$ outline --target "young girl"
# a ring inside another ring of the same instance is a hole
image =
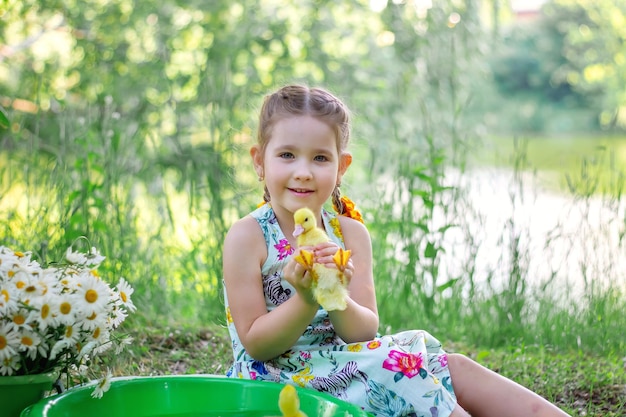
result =
[[[228,373],[230,377],[273,381],[317,389],[358,405],[376,416],[491,416],[495,417],[566,416],[564,412],[534,393],[459,354],[446,354],[437,339],[425,331],[419,330],[378,337],[379,320],[377,311],[372,266],[372,253],[370,236],[350,201],[340,196],[339,188],[342,177],[353,160],[347,150],[349,138],[349,112],[342,102],[325,90],[300,86],[287,86],[266,97],[261,110],[257,144],[250,151],[259,180],[265,182],[265,204],[233,225],[224,242],[224,277],[228,326],[234,352],[234,363]],[[317,261],[333,266],[332,256],[339,247],[350,248],[352,255],[344,272],[350,283],[347,307],[344,311],[325,311],[313,298],[309,273],[291,257],[296,248],[293,213],[301,207],[308,207],[318,216],[317,223],[323,226],[333,241],[311,248]],[[338,215],[325,210],[324,205],[331,198]]]

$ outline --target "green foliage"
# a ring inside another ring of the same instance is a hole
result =
[[[600,110],[599,122],[605,128],[618,126],[623,129],[626,124],[622,114],[626,105],[626,96],[623,91],[626,80],[626,34],[624,30],[626,23],[626,3],[604,0],[591,2],[578,0],[555,0],[547,5],[545,9],[546,23],[554,25],[563,37],[563,46],[561,53],[567,62],[554,74],[576,90],[597,100],[597,106]]]
[[[626,83],[624,24],[626,20],[626,5],[622,2],[607,1],[591,2],[579,0],[554,0],[546,3],[538,20],[509,25],[504,32],[503,42],[499,44],[489,62],[498,90],[498,99],[485,99],[489,109],[496,108],[502,115],[502,98],[512,94],[520,99],[513,99],[513,105],[498,127],[520,131],[592,131],[598,128],[624,130],[624,111],[625,99],[622,86]],[[522,124],[516,126],[515,118],[522,108]],[[555,124],[555,116],[568,119]]]
[[[43,260],[60,260],[60,249],[84,235],[115,262],[105,262],[100,268],[131,281],[141,316],[131,321],[139,327],[222,322],[221,281],[221,242],[230,224],[257,204],[262,196],[245,150],[254,142],[255,114],[263,94],[278,85],[291,81],[325,86],[342,96],[354,110],[355,161],[345,184],[363,210],[373,238],[378,293],[382,322],[391,329],[417,327],[478,344],[501,345],[519,340],[573,347],[572,333],[549,332],[552,319],[567,329],[581,327],[582,348],[602,349],[603,331],[623,335],[624,320],[609,320],[623,305],[619,298],[595,291],[579,310],[571,311],[533,294],[529,285],[527,234],[512,217],[502,228],[501,251],[493,255],[508,271],[504,281],[489,270],[486,287],[479,281],[478,260],[485,245],[480,214],[475,211],[465,180],[473,151],[480,148],[489,117],[512,128],[546,129],[552,112],[535,98],[550,88],[550,99],[568,107],[587,103],[571,84],[554,84],[554,75],[565,61],[553,50],[568,43],[547,25],[540,30],[550,38],[524,60],[504,54],[498,56],[498,81],[508,94],[529,88],[529,94],[501,101],[490,81],[485,54],[494,44],[481,26],[479,1],[443,1],[424,9],[404,2],[389,2],[381,12],[371,11],[369,2],[289,1],[143,1],[7,1],[2,13],[0,81],[0,241],[22,250],[32,250]],[[576,198],[592,198],[594,170],[570,176]],[[541,37],[519,32],[518,41],[530,50],[541,41]],[[529,168],[522,161],[536,162],[536,154],[518,161],[516,176]],[[587,126],[588,109],[577,109],[576,122]],[[606,319],[603,326],[588,326],[587,320],[599,314]],[[618,210],[623,182],[613,182]],[[490,99],[491,113],[484,117],[485,101]],[[514,113],[522,117],[506,118],[507,104]],[[525,71],[513,72],[518,62],[524,62]],[[550,121],[554,125],[567,128],[569,122]]]

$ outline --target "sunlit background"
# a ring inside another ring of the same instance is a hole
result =
[[[626,205],[623,194],[626,159],[626,2],[608,0],[492,1],[467,0],[418,1],[152,0],[66,0],[50,2],[6,0],[0,6],[0,107],[7,121],[0,132],[0,244],[32,252],[43,264],[60,259],[68,245],[95,245],[106,257],[104,277],[125,276],[135,286],[140,315],[135,322],[200,324],[224,322],[221,289],[221,241],[230,224],[260,203],[263,194],[249,160],[248,149],[255,139],[256,114],[264,94],[289,81],[324,86],[343,98],[353,111],[353,165],[342,188],[358,205],[373,236],[376,281],[383,329],[423,327],[477,344],[547,343],[564,348],[625,349]]]

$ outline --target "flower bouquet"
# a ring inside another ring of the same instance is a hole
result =
[[[68,381],[87,382],[91,365],[100,354],[114,347],[119,354],[132,340],[126,337],[115,337],[113,332],[125,319],[128,313],[137,310],[130,297],[134,289],[122,278],[114,289],[99,277],[97,267],[104,259],[94,247],[86,253],[74,252],[71,247],[67,249],[64,261],[44,268],[31,258],[31,252],[19,252],[0,245],[0,376],[29,375],[57,372],[66,376]],[[110,385],[111,372],[105,372],[92,393],[93,397],[101,397]]]

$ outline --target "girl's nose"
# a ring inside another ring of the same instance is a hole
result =
[[[294,174],[295,178],[299,180],[308,180],[312,178],[312,172],[310,168],[307,163],[301,163],[303,164],[298,164]]]

